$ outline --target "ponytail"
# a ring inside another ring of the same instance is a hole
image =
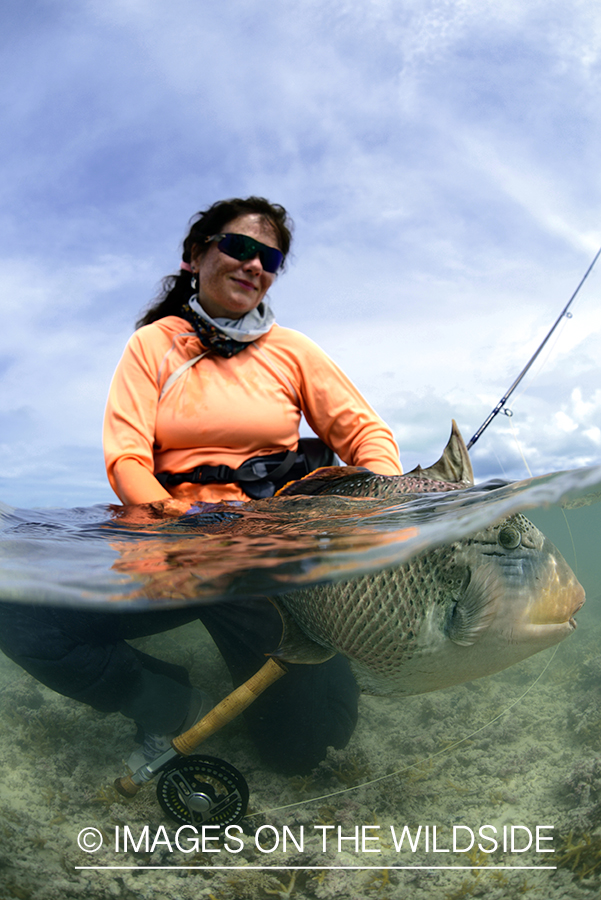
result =
[[[193,292],[191,284],[192,278],[192,272],[181,269],[178,275],[171,275],[164,278],[161,283],[162,289],[151,305],[135,324],[136,329],[170,315],[179,315],[183,304],[189,300]]]

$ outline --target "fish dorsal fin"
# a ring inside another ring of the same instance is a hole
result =
[[[431,466],[424,469],[419,465],[406,474],[451,483],[474,484],[474,475],[468,451],[455,420],[452,420],[452,428],[449,440],[439,460]]]
[[[482,632],[488,628],[496,611],[498,602],[502,597],[502,588],[499,579],[492,566],[488,564],[480,566],[473,574],[464,594],[457,603],[445,630],[450,640],[461,646],[470,646],[475,643]]]
[[[345,493],[341,485],[352,486],[357,480],[360,484],[364,483],[366,475],[374,475],[367,469],[362,467],[342,466],[320,467],[299,480],[290,482],[276,492],[276,496],[284,496],[300,494],[312,495],[336,493]]]

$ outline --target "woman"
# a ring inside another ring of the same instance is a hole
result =
[[[105,417],[104,442],[107,471],[111,485],[124,505],[149,504],[156,515],[179,516],[198,502],[237,501],[270,494],[299,470],[299,424],[302,413],[320,439],[346,462],[383,474],[401,474],[398,450],[390,431],[337,366],[309,338],[277,325],[266,295],[284,264],[292,236],[286,210],[259,197],[221,201],[196,216],[184,243],[180,273],[165,280],[163,294],[143,317],[127,345],[111,385]],[[279,643],[282,623],[269,601],[252,600],[183,610],[115,615],[25,607],[0,616],[7,626],[2,639],[4,651],[50,687],[102,710],[121,712],[135,720],[142,747],[128,761],[134,769],[167,748],[169,741],[207,711],[207,697],[190,685],[186,670],[144,655],[127,644],[126,639],[162,631],[199,617],[211,633],[237,684],[254,674]],[[338,657],[318,666],[290,666],[288,674],[264,693],[245,713],[249,729],[264,759],[275,768],[288,773],[307,772],[324,757],[328,745],[345,746],[356,724],[357,690],[346,661]]]
[[[239,481],[220,482],[220,465],[236,471],[248,458],[271,456],[297,450],[301,412],[318,436],[348,464],[366,467],[381,474],[400,474],[398,449],[390,432],[346,377],[315,344],[297,332],[277,326],[266,295],[283,263],[291,242],[286,211],[260,198],[219,202],[196,218],[184,243],[182,269],[176,279],[168,279],[163,297],[142,319],[119,364],[110,391],[105,422],[105,454],[110,484],[124,504],[154,503],[162,512],[180,514],[194,501],[245,500],[249,498]],[[201,482],[182,480],[183,473],[192,473],[198,467],[211,467],[195,475]]]

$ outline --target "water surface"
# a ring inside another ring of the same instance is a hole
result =
[[[246,776],[251,792],[242,853],[185,853],[160,844],[152,851],[115,855],[110,846],[117,829],[176,832],[157,804],[153,784],[127,803],[111,787],[133,745],[131,723],[118,714],[104,715],[42,687],[8,660],[0,662],[0,806],[3,816],[3,856],[0,862],[0,893],[37,900],[68,900],[85,897],[170,900],[290,897],[305,900],[364,898],[434,900],[486,895],[491,900],[525,896],[598,898],[601,875],[601,590],[601,468],[570,471],[516,483],[480,485],[468,491],[419,497],[405,503],[356,499],[298,497],[239,506],[203,508],[198,514],[167,521],[152,519],[147,511],[105,506],[67,510],[0,508],[0,598],[114,610],[225,602],[232,597],[274,593],[389,567],[522,510],[560,549],[588,593],[575,633],[566,641],[499,674],[428,695],[405,698],[362,697],[358,727],[347,749],[332,752],[309,778],[286,778],[265,769],[238,720],[213,737],[199,751],[230,761]],[[196,623],[136,643],[143,651],[187,666],[194,683],[223,698],[231,688],[227,671],[208,635]],[[486,825],[498,830],[552,827],[554,854],[494,851],[452,852],[452,828],[463,825],[462,838]],[[302,853],[293,844],[262,852],[253,843],[261,825],[266,849],[286,827],[297,838],[306,829]],[[108,838],[102,850],[93,856],[78,849],[77,834],[92,825]],[[404,826],[421,835],[415,850],[394,848]],[[79,865],[133,866],[137,869],[82,870]],[[355,849],[354,834],[379,838]],[[437,826],[437,853],[432,848],[432,827]],[[323,852],[320,835],[334,836]],[[338,827],[348,841],[337,848]],[[181,868],[140,870],[145,865]]]
[[[402,502],[329,496],[280,498],[243,504],[205,504],[198,513],[160,521],[145,507],[98,506],[72,509],[18,509],[0,506],[0,599],[86,606],[142,608],[217,601],[236,596],[277,593],[290,588],[346,578],[405,562],[414,555],[470,534],[517,511],[530,511],[535,519],[551,506],[557,510],[551,530],[560,532],[558,543],[572,563],[574,555],[565,509],[590,509],[571,518],[587,523],[578,535],[585,577],[595,577],[594,521],[601,490],[601,467],[560,473],[513,483],[492,482],[464,491],[416,496]]]

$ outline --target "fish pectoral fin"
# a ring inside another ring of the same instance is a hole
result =
[[[498,577],[491,565],[483,565],[473,572],[469,583],[463,595],[455,605],[448,622],[445,631],[450,640],[461,646],[470,646],[475,643],[483,631],[487,629],[495,614],[498,601],[502,593],[502,586]]]
[[[282,621],[283,629],[281,640],[276,651],[266,654],[284,662],[304,664],[316,664],[324,662],[336,655],[335,651],[325,647],[309,638],[282,604],[278,602],[276,598],[270,597],[269,599],[279,612]]]
[[[424,469],[419,465],[407,474],[451,483],[474,484],[474,475],[467,447],[455,421],[452,419],[452,428],[449,440],[439,460],[431,466]]]

